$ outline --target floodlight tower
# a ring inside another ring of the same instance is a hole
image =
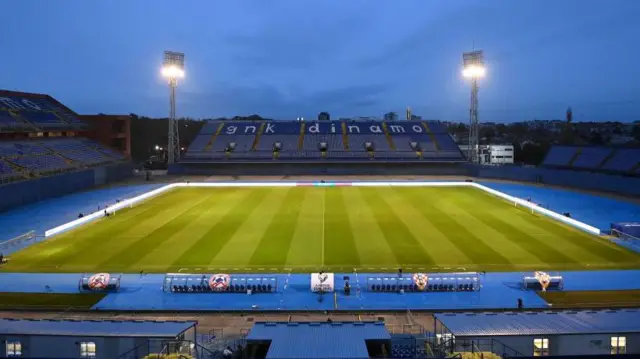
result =
[[[475,163],[479,162],[479,157],[478,153],[479,149],[479,131],[478,108],[478,80],[486,75],[486,69],[484,65],[484,58],[483,51],[479,50],[465,53],[463,53],[463,76],[470,79],[472,87],[471,92],[470,115],[469,142],[469,150],[468,157],[470,161]]]
[[[178,123],[176,116],[175,92],[177,85],[178,78],[184,78],[184,54],[165,50],[162,70],[162,74],[168,81],[170,89],[170,105],[169,122],[168,137],[167,156],[168,164],[172,164],[177,162],[180,156],[180,151]]]

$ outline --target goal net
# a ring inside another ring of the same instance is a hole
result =
[[[611,231],[612,236],[616,237],[620,239],[634,241],[640,241],[640,238],[639,238],[628,233],[623,232],[612,228]]]
[[[37,241],[37,237],[35,231],[30,231],[23,234],[13,238],[6,241],[0,242],[0,254],[7,255],[31,245]]]

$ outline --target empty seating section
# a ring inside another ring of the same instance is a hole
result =
[[[22,123],[15,119],[9,112],[4,110],[0,110],[0,128],[1,128],[5,126],[11,126],[18,125],[22,124]]]
[[[574,146],[555,146],[550,149],[543,163],[544,166],[565,167],[579,169],[596,171],[633,173],[640,164],[640,148],[633,148],[619,149],[608,147],[590,147],[586,146],[582,147]]]
[[[426,126],[427,126],[432,133],[444,133],[444,134],[448,133],[448,131],[445,126],[441,123],[436,121],[425,121]]]
[[[203,127],[200,132],[200,135],[212,135],[216,133],[221,122],[215,121],[207,121]]]
[[[97,150],[92,144],[96,144],[92,142],[85,142],[74,139],[55,139],[43,141],[40,143],[67,158],[87,165],[91,165],[110,162],[114,160],[114,157],[106,154]],[[104,147],[98,145],[98,146],[104,150]]]
[[[203,151],[209,142],[212,136],[211,134],[199,134],[195,139],[190,145],[189,147],[189,151]]]
[[[431,139],[428,135],[403,135],[399,136],[393,136],[393,141],[398,151],[415,151],[411,146],[411,142],[416,142],[419,150],[427,152],[435,151],[435,145]]]
[[[390,151],[391,149],[387,140],[387,138],[383,135],[349,135],[349,151],[365,151],[367,150],[365,146],[366,143],[371,143],[375,151]]]
[[[459,149],[449,134],[443,133],[445,134],[434,134],[435,141],[437,142],[437,145],[440,150],[449,151],[459,151]]]
[[[281,151],[297,151],[298,147],[298,143],[299,135],[263,135],[259,140],[258,144],[256,147],[256,151],[273,151],[275,143],[280,143],[281,147]]]
[[[9,174],[14,172],[11,166],[6,162],[2,160],[0,160],[0,174]]]
[[[586,147],[581,149],[581,150],[577,157],[571,166],[578,168],[590,168],[595,169],[611,154],[612,150],[611,148],[593,147]]]
[[[544,160],[542,165],[555,166],[568,166],[573,158],[576,154],[579,148],[577,147],[557,146],[553,146],[550,150]]]
[[[368,121],[326,121],[320,122],[276,121],[251,122],[247,121],[209,121],[203,127],[200,133],[193,142],[183,159],[199,161],[220,160],[255,160],[276,158],[280,160],[320,159],[344,161],[355,160],[383,159],[396,160],[404,159],[415,160],[434,160],[463,161],[464,157],[450,135],[447,134],[445,126],[437,122],[407,121],[388,122]],[[275,157],[273,153],[278,142],[282,146]],[[321,143],[326,143],[326,152],[321,150]],[[411,142],[417,142],[417,148],[412,147]],[[213,138],[211,146],[206,145]]]
[[[0,142],[0,160],[3,172],[11,171],[12,173],[16,172],[15,167],[28,173],[41,174],[76,168],[83,168],[87,166],[110,163],[123,159],[123,155],[87,139],[71,138],[57,138],[53,139],[38,139]]]
[[[341,135],[331,135],[323,134],[319,135],[315,134],[306,134],[303,139],[303,144],[302,148],[306,151],[318,151],[322,142],[326,143],[327,147],[327,151],[344,151],[345,149]]]
[[[36,156],[22,156],[12,159],[12,162],[30,171],[43,172],[49,172],[64,169],[72,167],[65,159],[59,156],[55,155],[38,155]]]
[[[55,101],[48,97],[36,96],[30,95],[28,96],[15,94],[17,95],[0,95],[0,129],[10,124],[17,125],[27,125],[31,124],[37,127],[44,128],[58,128],[62,127],[77,128],[86,126],[78,117],[69,110]],[[19,119],[12,119],[7,110],[11,110]],[[28,121],[24,124],[22,120]]]
[[[640,149],[617,149],[612,157],[605,162],[601,169],[605,170],[614,171],[618,171],[627,172],[633,170],[640,162]]]
[[[12,166],[7,162],[2,160],[0,160],[0,183],[13,180],[22,177],[20,174],[15,171],[14,170]]]
[[[19,111],[20,116],[24,118],[30,122],[37,125],[63,125],[67,124],[52,112],[27,111]]]

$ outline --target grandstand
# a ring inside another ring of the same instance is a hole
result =
[[[101,143],[85,138],[93,133],[91,128],[79,119],[78,115],[48,95],[6,91],[0,91],[0,184],[6,184],[0,188],[3,199],[0,203],[0,211],[20,205],[102,184],[131,175],[131,169],[127,158],[122,154]],[[62,173],[68,175],[61,178]],[[18,181],[24,183],[17,186]]]
[[[184,157],[182,163],[236,162],[258,161],[268,159],[283,161],[305,161],[328,160],[334,162],[348,162],[368,160],[389,161],[440,162],[462,162],[464,157],[442,124],[432,121],[388,122],[360,121],[305,122],[293,121],[264,121],[256,122],[234,121],[208,121],[203,127],[200,133],[192,143]]]
[[[640,174],[640,148],[619,148],[607,147],[577,146],[553,146],[545,158],[542,165],[546,167],[593,171],[598,172],[629,175]]]
[[[21,180],[115,163],[125,160],[124,156],[98,143],[79,136],[87,129],[87,125],[80,121],[75,114],[50,96],[6,91],[0,91],[0,133],[5,134],[0,142],[0,183]]]

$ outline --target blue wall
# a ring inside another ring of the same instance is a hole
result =
[[[59,196],[94,187],[100,185],[124,179],[132,176],[132,168],[130,164],[120,164],[116,165],[84,170],[76,172],[67,173],[20,182],[0,186],[0,212],[16,207],[32,203],[53,197]]]
[[[640,196],[640,178],[636,177],[628,177],[588,172],[581,172],[569,170],[565,170],[541,168],[509,166],[496,167],[488,166],[469,166],[470,171],[473,176],[484,178],[490,178],[505,179],[517,181],[537,182],[546,184],[570,187],[581,189],[610,192],[629,195]]]

